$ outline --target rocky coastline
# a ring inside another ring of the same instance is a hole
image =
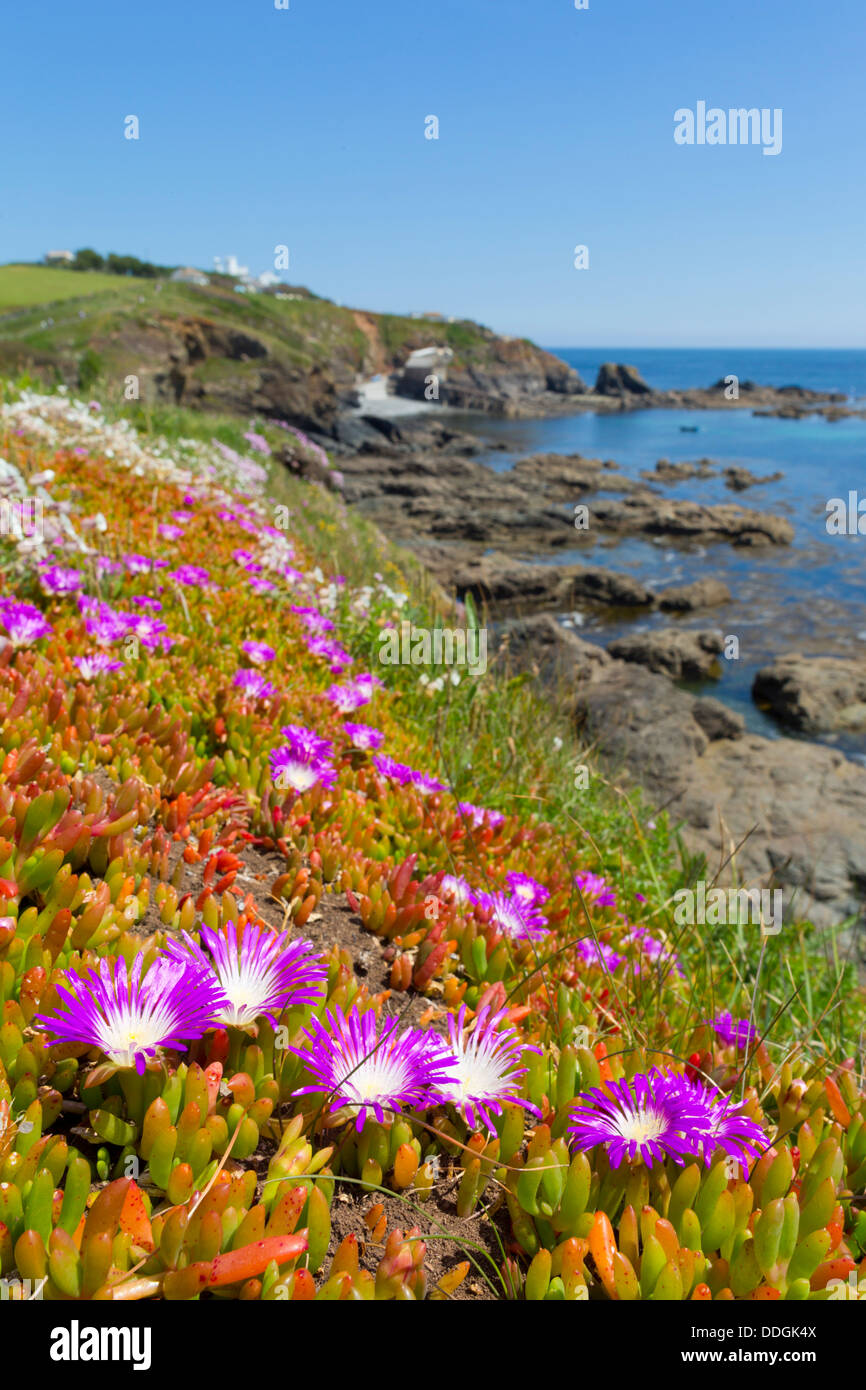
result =
[[[720,882],[783,888],[787,915],[825,926],[861,916],[866,872],[866,769],[826,743],[808,741],[826,731],[866,727],[866,663],[788,655],[755,678],[754,701],[775,719],[780,735],[774,739],[747,730],[742,714],[686,685],[710,686],[717,676],[731,591],[711,574],[687,585],[655,586],[605,564],[560,562],[561,551],[576,549],[584,538],[639,536],[686,548],[715,543],[768,553],[789,546],[794,532],[785,517],[733,501],[705,505],[668,496],[667,488],[685,478],[718,477],[736,494],[777,479],[703,459],[677,465],[664,459],[637,479],[622,475],[612,461],[543,453],[523,458],[503,474],[475,457],[490,446],[444,419],[424,416],[352,419],[338,450],[344,498],[420,559],[457,603],[470,595],[487,614],[494,633],[495,661],[558,687],[584,740],[598,749],[608,772],[625,788],[640,785],[654,806],[667,809],[689,852],[706,854],[710,874],[721,870]],[[665,613],[667,625],[630,631],[605,647],[576,635],[567,616],[577,607],[626,622]],[[592,526],[577,524],[582,508]]]

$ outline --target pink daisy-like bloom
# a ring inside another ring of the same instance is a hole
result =
[[[124,623],[126,633],[133,633],[145,648],[150,651],[161,649],[167,652],[173,644],[172,640],[167,635],[167,626],[158,619],[141,614],[128,614],[122,613],[118,615]]]
[[[176,510],[171,513],[172,520],[179,524],[184,525],[193,519],[193,513],[188,510]]]
[[[162,537],[169,540],[176,541],[182,538],[184,534],[183,527],[167,523],[160,523],[157,527],[157,533]]]
[[[353,659],[350,653],[343,648],[339,643],[331,639],[313,635],[306,638],[307,649],[313,654],[325,658],[329,664],[329,668],[333,674],[338,674],[352,663]]]
[[[413,1028],[399,1034],[399,1019],[387,1019],[379,1026],[372,1010],[361,1015],[355,1005],[349,1016],[326,1012],[327,1028],[317,1019],[312,1019],[310,1028],[302,1030],[310,1045],[289,1049],[302,1059],[313,1079],[312,1083],[298,1089],[294,1094],[320,1093],[327,1097],[335,1109],[346,1109],[356,1117],[356,1130],[361,1132],[370,1111],[381,1124],[387,1112],[392,1114],[407,1106],[423,1109],[433,1101],[432,1089],[449,1081],[452,1061],[443,1044],[437,1052],[429,1034]]]
[[[549,890],[543,885],[529,875],[521,872],[511,871],[506,875],[506,882],[509,889],[515,896],[537,906],[548,900],[550,896]]]
[[[374,754],[372,761],[377,770],[384,776],[400,785],[412,785],[423,794],[436,791],[446,790],[445,785],[427,774],[418,771],[383,754]]]
[[[623,957],[606,944],[585,938],[582,938],[575,943],[575,948],[577,952],[587,964],[605,966],[611,972],[622,962]]]
[[[343,728],[348,735],[354,748],[365,751],[374,751],[382,747],[385,736],[381,731],[369,725],[359,723],[345,722]]]
[[[312,607],[292,605],[290,610],[300,617],[302,622],[309,632],[316,634],[335,631],[335,624],[318,610]]]
[[[478,904],[489,913],[490,920],[497,930],[510,939],[517,942],[542,940],[549,931],[547,921],[534,905],[518,897],[501,892],[488,893],[482,892],[477,895]]]
[[[60,596],[80,591],[83,586],[83,576],[79,570],[72,568],[66,568],[55,564],[42,569],[39,576],[41,586],[46,593],[53,596]]]
[[[708,1166],[718,1148],[744,1166],[751,1160],[757,1159],[770,1143],[760,1125],[748,1117],[745,1106],[734,1102],[711,1083],[700,1077],[692,1079],[679,1073],[667,1072],[666,1079],[669,1093],[677,1104],[689,1111],[691,1117],[696,1113],[700,1116],[700,1122],[690,1118],[689,1137],[694,1146],[691,1151],[695,1156],[702,1156]]]
[[[53,634],[53,628],[44,618],[39,609],[28,603],[7,599],[0,610],[0,620],[5,628],[12,646],[18,648],[29,645],[35,641]]]
[[[505,818],[503,813],[474,805],[468,802],[458,802],[458,810],[461,816],[469,821],[474,829],[485,824],[494,828],[502,824]]]
[[[325,787],[332,786],[337,775],[331,763],[333,745],[329,740],[319,737],[311,730],[303,726],[290,725],[282,727],[280,731],[287,740],[287,744],[270,752],[269,756],[273,780],[278,787],[291,789],[299,793],[307,792],[316,782]]]
[[[758,1030],[746,1019],[734,1020],[730,1011],[726,1011],[714,1018],[703,1021],[713,1027],[716,1034],[726,1045],[736,1046],[738,1050],[747,1050],[760,1036]]]
[[[123,563],[126,569],[130,574],[137,575],[149,574],[155,566],[154,558],[136,553],[130,553],[123,556]]]
[[[570,1134],[576,1147],[584,1150],[604,1143],[612,1166],[619,1167],[624,1157],[631,1162],[637,1155],[649,1166],[670,1157],[681,1167],[687,1157],[703,1156],[707,1164],[718,1147],[743,1163],[747,1156],[757,1157],[767,1140],[761,1128],[743,1114],[743,1107],[731,1105],[721,1094],[699,1081],[692,1082],[681,1074],[654,1068],[629,1080],[611,1081],[578,1096],[571,1114]]]
[[[241,643],[241,649],[256,666],[275,660],[276,655],[275,649],[263,642],[249,640]]]
[[[253,431],[245,433],[244,438],[256,452],[260,453],[266,457],[270,456],[271,449],[265,437]]]
[[[244,668],[236,671],[233,680],[233,685],[241,689],[245,695],[252,699],[263,699],[270,698],[276,694],[276,687],[265,679],[259,672]]]
[[[98,972],[90,968],[80,976],[65,971],[64,983],[56,985],[61,1004],[56,1014],[38,1015],[34,1021],[48,1032],[52,1043],[73,1042],[99,1048],[109,1061],[121,1068],[135,1068],[142,1075],[148,1058],[155,1057],[157,1049],[167,1047],[185,1051],[186,1043],[202,1036],[210,1025],[213,1011],[220,999],[219,985],[211,972],[161,956],[142,978],[142,954],[136,956],[130,970],[122,957],[100,961]]]
[[[123,663],[112,659],[104,653],[96,653],[75,658],[75,662],[83,679],[89,681],[94,680],[98,675],[123,669]]]
[[[541,1112],[519,1095],[519,1081],[528,1071],[521,1063],[524,1051],[541,1052],[538,1048],[525,1046],[513,1028],[500,1029],[499,1025],[507,1012],[503,1009],[491,1015],[487,1007],[480,1011],[468,1030],[465,1026],[466,1007],[464,1003],[456,1016],[448,1014],[447,1023],[455,1080],[435,1086],[435,1091],[439,1098],[454,1105],[473,1130],[485,1127],[492,1136],[497,1131],[492,1116],[503,1114],[503,1102],[515,1102],[541,1118]]]
[[[182,963],[192,962],[196,968],[214,975],[220,994],[213,1008],[212,1021],[220,1026],[249,1027],[260,1017],[266,1017],[274,1028],[278,1028],[278,1016],[285,1008],[319,1003],[323,997],[327,971],[316,955],[310,942],[301,938],[290,940],[289,933],[276,931],[247,922],[239,939],[235,923],[228,923],[221,932],[204,927],[200,931],[204,950],[184,931],[183,945],[174,939],[167,944],[170,956]]]
[[[189,565],[183,565],[170,572],[170,578],[187,587],[203,588],[210,583],[209,571],[199,566]]]
[[[163,605],[158,599],[144,595],[140,595],[132,597],[131,602],[137,606],[154,613],[162,611]]]
[[[459,906],[475,906],[479,900],[475,891],[464,877],[457,875],[445,874],[441,879],[437,895],[444,898],[446,902],[452,902]]]
[[[678,957],[669,943],[657,940],[648,929],[640,928],[634,928],[624,940],[637,943],[642,956],[648,961],[662,969],[669,970],[675,970],[680,976],[684,976],[684,971]],[[639,960],[636,964],[639,971],[642,964]]]
[[[88,634],[101,645],[109,645],[118,641],[126,635],[128,630],[126,622],[122,616],[105,604],[99,604],[96,611],[85,618],[85,629]]]
[[[605,879],[601,876],[590,873],[579,873],[574,876],[574,884],[579,890],[583,897],[598,907],[615,906],[616,898],[614,891],[608,886]]]
[[[255,576],[250,576],[249,581],[249,586],[255,593],[262,594],[276,592],[276,586],[269,580]]]
[[[243,549],[235,549],[232,553],[232,558],[240,567],[253,572],[261,572],[262,566],[258,564],[251,552]]]
[[[669,1085],[668,1075],[655,1068],[648,1073],[617,1081],[611,1080],[578,1096],[570,1113],[569,1133],[575,1147],[584,1150],[600,1145],[605,1146],[611,1166],[618,1169],[624,1158],[632,1162],[637,1156],[648,1166],[664,1162],[669,1156],[681,1167],[685,1157],[693,1154],[700,1141],[690,1128],[696,1124],[701,1128],[702,1118],[700,1107]]]
[[[95,563],[96,573],[101,575],[106,574],[108,575],[121,573],[125,567],[120,561],[116,561],[104,556],[97,556]]]
[[[327,699],[342,713],[350,713],[370,702],[374,687],[382,685],[382,681],[375,677],[359,677],[353,681],[344,685],[331,685],[325,693]]]

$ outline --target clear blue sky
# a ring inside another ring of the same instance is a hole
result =
[[[214,254],[234,253],[256,272],[272,266],[274,245],[290,246],[290,279],[345,304],[396,311],[438,309],[550,344],[852,346],[866,345],[866,180],[864,176],[866,15],[863,0],[727,0],[593,0],[580,12],[571,0],[293,0],[285,12],[268,0],[155,0],[72,4],[49,1],[9,6],[3,22],[1,261],[39,258],[48,248],[92,246],[210,268]],[[674,111],[704,100],[710,106],[783,108],[783,152],[770,158],[757,147],[683,147],[673,141]],[[123,119],[133,113],[141,119],[140,141],[123,139]],[[589,246],[590,269],[573,269],[575,244]],[[440,118],[440,140],[423,138],[427,115]]]

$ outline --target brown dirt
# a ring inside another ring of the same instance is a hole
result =
[[[362,1267],[374,1273],[383,1254],[388,1234],[396,1228],[404,1232],[418,1226],[426,1245],[424,1264],[428,1296],[444,1275],[462,1262],[469,1260],[470,1269],[463,1282],[450,1297],[458,1301],[493,1301],[503,1295],[497,1273],[502,1261],[500,1242],[505,1247],[507,1236],[501,1227],[498,1240],[494,1227],[500,1222],[498,1214],[492,1219],[478,1210],[465,1220],[457,1217],[455,1196],[461,1173],[456,1167],[453,1176],[447,1175],[435,1185],[431,1196],[425,1203],[395,1194],[367,1193],[352,1185],[337,1185],[331,1210],[332,1236],[323,1270],[327,1273],[331,1259],[342,1240],[353,1233],[359,1242],[359,1261]],[[375,1244],[371,1230],[363,1217],[376,1205],[381,1206],[387,1221],[387,1228],[380,1242]]]

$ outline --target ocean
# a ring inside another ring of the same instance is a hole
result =
[[[497,471],[506,471],[519,458],[531,453],[556,452],[613,460],[620,472],[635,478],[662,458],[679,461],[707,458],[722,466],[743,465],[759,475],[782,471],[783,479],[734,494],[718,476],[662,485],[666,495],[708,503],[733,503],[787,517],[794,529],[793,544],[751,550],[722,543],[683,548],[663,539],[592,535],[572,548],[528,557],[542,562],[601,564],[631,574],[657,589],[711,575],[725,581],[734,596],[730,604],[684,620],[690,626],[716,628],[739,639],[739,658],[721,662],[721,679],[690,687],[715,696],[743,714],[750,729],[772,737],[780,733],[777,723],[754,706],[750,690],[756,670],[785,652],[866,657],[866,536],[830,535],[827,529],[827,502],[857,491],[866,500],[866,419],[844,419],[831,424],[818,417],[790,420],[755,416],[744,408],[713,411],[640,410],[628,413],[567,415],[537,420],[500,420],[460,413],[460,421],[499,448],[479,458]],[[852,401],[866,397],[866,350],[676,349],[552,348],[591,384],[602,361],[620,361],[635,366],[653,388],[705,387],[732,373],[763,385],[797,385],[819,390],[844,392]],[[670,615],[655,613],[631,621],[578,611],[568,617],[582,636],[605,645],[624,632],[671,624]],[[866,762],[866,734],[827,735],[825,741]]]

